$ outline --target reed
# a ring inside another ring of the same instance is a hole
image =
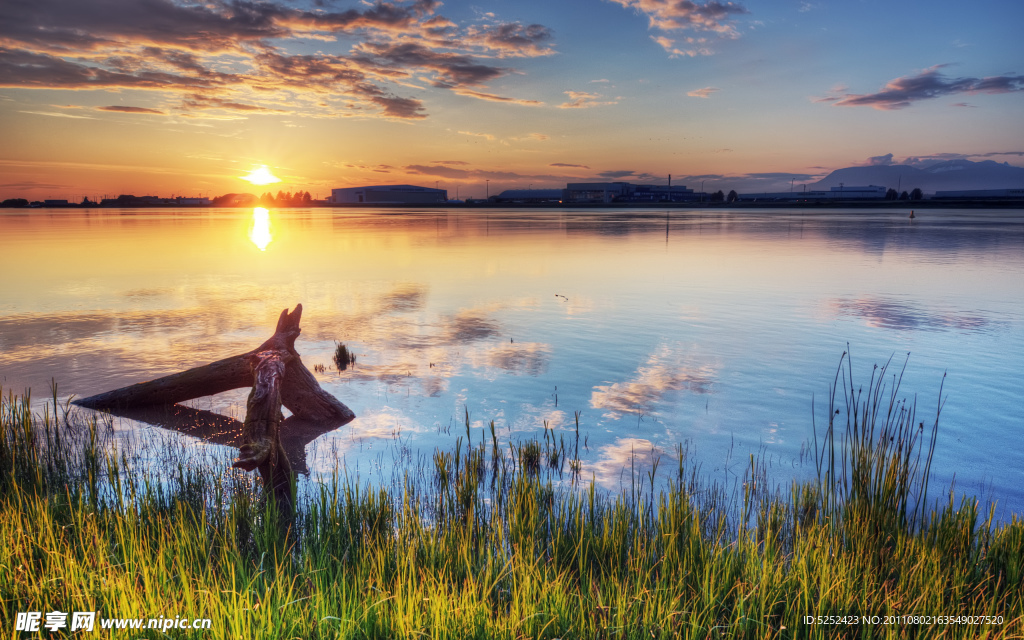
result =
[[[356,360],[356,355],[350,351],[344,343],[336,342],[336,348],[333,357],[333,361],[338,371],[344,371],[350,366],[355,364]]]
[[[390,487],[368,487],[338,473],[323,483],[298,487],[293,528],[279,530],[273,504],[264,502],[249,477],[231,471],[225,462],[166,445],[157,464],[102,422],[52,404],[34,416],[28,398],[9,395],[0,402],[0,596],[4,634],[17,638],[12,622],[19,611],[98,611],[101,617],[180,617],[212,619],[204,638],[759,638],[891,637],[1016,638],[1024,636],[1024,522],[998,523],[972,499],[927,502],[927,477],[937,431],[915,422],[914,405],[898,398],[898,381],[883,366],[865,389],[854,390],[849,359],[844,359],[830,395],[830,422],[815,441],[817,480],[772,486],[764,462],[753,457],[739,485],[729,488],[706,480],[680,447],[674,468],[635,477],[632,487],[616,495],[586,482],[586,467],[557,431],[546,427],[541,440],[501,443],[495,431],[472,440],[469,425],[453,451],[436,451],[430,466],[406,468]],[[867,625],[860,616],[998,616],[1002,623]],[[807,624],[804,616],[857,616],[857,626]],[[121,631],[125,638],[190,637],[188,631]]]

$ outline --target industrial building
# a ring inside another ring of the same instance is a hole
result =
[[[419,204],[442,203],[447,202],[447,190],[410,185],[377,185],[372,186],[333,189],[329,202],[333,204],[357,204],[361,203],[378,204]]]
[[[179,205],[184,206],[210,206],[211,202],[210,198],[206,197],[177,197],[175,202]]]
[[[563,195],[563,189],[513,189],[506,190],[493,197],[492,200],[499,203],[525,203],[523,204],[556,203],[561,202]]]
[[[799,202],[830,200],[884,200],[888,189],[882,186],[870,185],[868,186],[833,187],[828,191],[798,191],[776,192],[759,192],[739,194],[737,200],[743,202],[782,202],[801,201]]]
[[[1024,199],[1024,189],[990,189],[986,190],[961,190],[937,191],[932,199],[965,199],[969,200],[988,199],[1012,199],[1017,200]]]
[[[655,185],[640,185],[624,182],[606,182],[604,183],[568,183],[562,197],[563,202],[588,203],[634,202],[678,202],[697,201],[702,196],[685,186]]]

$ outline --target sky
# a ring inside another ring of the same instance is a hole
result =
[[[917,166],[955,158],[1024,164],[1024,44],[1020,37],[1024,1],[748,0],[737,2],[674,0],[570,0],[361,2],[349,0],[2,0],[0,10],[0,197],[80,199],[122,195],[211,196],[232,192],[307,191],[322,199],[334,188],[376,184],[414,184],[448,189],[450,197],[482,197],[513,188],[563,188],[567,182],[626,180],[706,189],[780,190],[816,181],[836,168],[900,162]],[[263,188],[240,180],[261,165],[283,181]]]

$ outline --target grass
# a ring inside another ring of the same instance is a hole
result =
[[[333,359],[335,366],[339,372],[346,370],[350,366],[355,364],[356,360],[356,355],[350,351],[344,343],[336,342],[336,347]]]
[[[120,632],[125,637],[281,638],[762,638],[889,637],[1024,638],[1024,522],[997,523],[973,499],[929,501],[927,481],[938,426],[916,422],[914,403],[899,397],[899,376],[879,367],[866,389],[854,388],[849,360],[844,358],[830,395],[830,421],[815,438],[817,480],[772,486],[762,462],[752,457],[741,483],[731,489],[702,480],[681,449],[672,470],[642,474],[621,494],[608,496],[583,480],[573,447],[547,427],[542,440],[502,445],[492,428],[490,440],[459,437],[454,451],[436,451],[425,467],[410,468],[390,487],[369,487],[338,474],[300,499],[292,529],[279,530],[273,504],[263,503],[253,477],[171,450],[159,474],[114,437],[109,424],[57,408],[56,397],[41,415],[32,415],[28,398],[9,395],[0,402],[0,592],[3,610],[1,634],[18,638],[12,622],[19,611],[98,611],[100,617],[209,617],[212,629]],[[997,616],[979,624],[881,624],[887,616]],[[856,616],[857,625],[807,624],[804,616]],[[860,616],[879,616],[879,624],[866,624]]]

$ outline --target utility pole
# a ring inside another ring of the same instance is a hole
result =
[[[489,199],[489,179],[485,180],[486,186],[485,184],[486,190],[486,198]]]

